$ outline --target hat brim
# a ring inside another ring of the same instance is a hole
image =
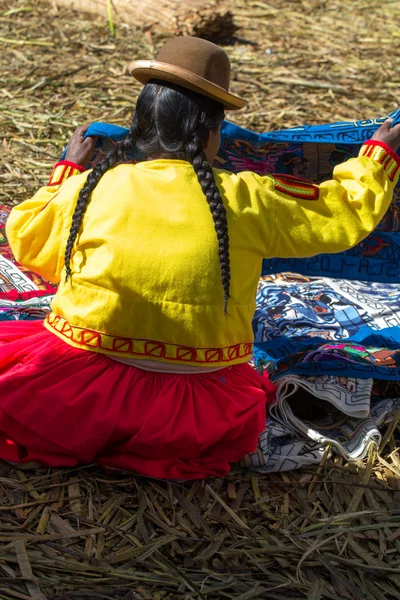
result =
[[[128,68],[133,77],[141,83],[146,84],[152,79],[157,79],[174,83],[195,92],[208,97],[221,103],[227,110],[238,110],[244,107],[248,103],[243,99],[228,92],[223,88],[215,84],[200,76],[180,67],[154,60],[137,60],[129,64]]]

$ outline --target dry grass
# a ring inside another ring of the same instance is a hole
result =
[[[253,0],[226,0],[240,28],[235,41],[226,47],[233,64],[233,91],[244,95],[249,102],[248,109],[228,115],[230,119],[246,127],[261,131],[309,123],[318,123],[384,115],[399,105],[400,75],[398,61],[400,46],[400,1],[387,0],[384,4],[371,0],[274,0],[269,3]],[[110,37],[106,18],[82,18],[66,10],[58,10],[41,0],[0,0],[0,129],[3,142],[0,170],[0,201],[12,203],[26,198],[47,178],[50,167],[59,154],[60,146],[67,141],[76,126],[88,121],[101,120],[123,125],[129,123],[139,87],[126,71],[127,63],[134,58],[153,56],[163,40],[126,27],[118,27],[115,38]]]
[[[380,463],[373,454],[365,464],[345,466],[339,463],[319,471],[263,476],[236,473],[223,480],[182,485],[143,480],[126,474],[104,474],[92,468],[54,471],[16,471],[5,466],[0,482],[0,597],[6,599],[130,599],[221,599],[285,598],[379,600],[399,597],[400,584],[399,537],[400,494],[398,457],[395,453]]]
[[[74,599],[211,600],[287,599],[382,600],[400,597],[400,462],[391,430],[384,451],[361,464],[347,466],[340,461],[315,470],[265,476],[235,472],[224,480],[181,485],[145,480],[126,474],[102,473],[94,467],[71,470],[16,470],[6,465],[0,465],[0,599]],[[234,72],[233,91],[247,96],[249,109],[229,116],[238,123],[260,131],[298,125],[383,115],[399,105],[400,2],[396,1],[354,0],[272,0],[267,2],[227,0],[240,27],[236,39],[226,46],[232,60]],[[47,177],[52,164],[77,124],[99,120],[127,125],[139,89],[125,71],[129,59],[152,56],[162,40],[121,26],[111,39],[106,19],[82,18],[41,1],[0,0],[0,118],[2,145],[0,160],[0,201],[14,203],[28,197]]]

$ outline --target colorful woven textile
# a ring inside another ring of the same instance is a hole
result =
[[[330,178],[335,166],[353,156],[357,156],[362,143],[370,138],[387,117],[382,118],[314,126],[307,126],[262,134],[258,134],[227,122],[223,123],[221,148],[216,162],[224,169],[235,172],[249,170],[261,174],[287,174],[318,183]],[[333,277],[393,283],[397,283],[400,278],[400,181],[396,188],[392,206],[375,232],[360,244],[348,251],[332,255],[323,254],[307,259],[284,259],[276,258],[264,261],[263,274],[271,274],[286,271],[292,271],[310,276],[329,275]],[[123,139],[127,132],[124,128],[102,123],[93,123],[86,134],[99,136],[98,146],[95,159],[91,164],[96,164],[112,145]],[[400,108],[389,115],[394,119],[394,124],[400,123]],[[138,154],[134,159],[141,160]]]
[[[254,357],[256,365],[273,364],[275,376],[290,373],[317,376],[324,374],[363,378],[372,378],[394,381],[400,380],[400,285],[320,278],[309,278],[288,273],[278,275],[264,276],[260,281],[257,294],[257,307],[253,322],[255,341]]]
[[[56,291],[56,287],[45,281],[38,275],[29,271],[17,263],[14,258],[5,235],[5,226],[10,210],[7,206],[0,205],[0,321],[17,320],[29,320],[44,319],[50,308],[50,302]]]

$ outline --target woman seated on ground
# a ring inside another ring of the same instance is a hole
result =
[[[139,97],[128,136],[92,171],[84,171],[93,153],[95,139],[83,137],[87,128],[78,128],[69,145],[66,160],[56,165],[49,183],[32,198],[13,209],[6,229],[16,260],[59,286],[50,314],[44,322],[0,323],[0,458],[18,462],[37,461],[52,466],[94,462],[154,477],[187,479],[226,475],[231,465],[255,448],[258,435],[265,428],[266,404],[274,397],[274,385],[247,365],[252,353],[252,323],[256,291],[263,257],[307,257],[323,252],[341,252],[361,241],[377,226],[390,204],[400,165],[395,151],[400,144],[400,127],[385,123],[358,156],[335,168],[333,178],[319,186],[245,172],[234,174],[211,168],[220,144],[220,130],[225,110],[242,108],[245,102],[229,92],[230,66],[227,54],[213,44],[199,39],[181,37],[168,42],[155,61],[137,61],[131,65],[132,75],[145,85]],[[135,148],[145,159],[135,165],[126,158]]]

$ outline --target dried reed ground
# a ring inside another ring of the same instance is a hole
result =
[[[400,598],[400,460],[392,433],[399,414],[384,439],[385,449],[362,464],[346,465],[340,460],[315,470],[265,476],[237,472],[224,480],[177,485],[134,478],[128,474],[105,474],[94,468],[48,471],[15,470],[4,464],[0,465],[0,599],[193,599],[335,599],[378,600]],[[228,116],[236,122],[259,131],[296,125],[381,116],[399,106],[400,1],[348,0],[273,0],[269,2],[227,0],[240,26],[237,40],[227,47],[234,70],[233,90],[249,99],[248,110]],[[16,203],[30,196],[46,179],[60,148],[78,124],[98,119],[123,125],[128,124],[138,89],[125,70],[132,58],[152,56],[163,40],[122,26],[111,39],[104,19],[79,16],[41,1],[0,0],[0,128],[2,144],[0,159],[0,202]]]

